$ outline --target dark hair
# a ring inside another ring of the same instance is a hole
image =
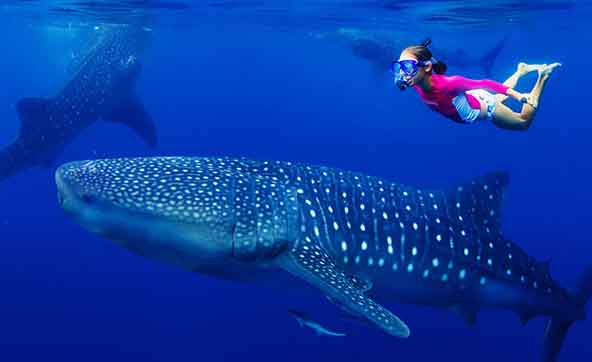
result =
[[[430,61],[433,57],[432,52],[428,49],[428,45],[431,44],[431,39],[427,38],[420,45],[416,45],[412,46],[406,48],[405,51],[410,53],[415,56],[418,60],[423,61]],[[447,65],[443,62],[437,59],[437,62],[432,64],[432,67],[435,73],[440,74],[444,74],[447,69]]]

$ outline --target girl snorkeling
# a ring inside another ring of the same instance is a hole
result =
[[[435,59],[427,46],[432,42],[428,39],[420,45],[410,46],[403,50],[398,60],[391,63],[395,78],[395,84],[402,90],[411,87],[415,88],[424,102],[431,108],[458,123],[472,123],[482,119],[491,121],[500,128],[512,130],[525,130],[530,127],[539,104],[540,97],[547,80],[552,72],[561,63],[543,64],[533,64],[519,63],[516,72],[509,77],[503,84],[490,80],[474,80],[459,76],[443,76],[447,68],[446,64]],[[513,89],[521,77],[533,71],[538,71],[538,78],[532,90],[527,94],[523,94]],[[509,96],[523,103],[521,111],[515,112],[503,103]]]

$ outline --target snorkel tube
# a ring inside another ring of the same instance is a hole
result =
[[[394,84],[402,91],[409,87],[409,85],[400,72],[399,72],[395,74],[394,79]]]

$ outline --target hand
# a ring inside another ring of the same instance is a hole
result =
[[[537,107],[537,105],[535,105],[530,94],[521,94],[522,98],[521,96],[520,102],[527,104],[536,109]]]
[[[530,93],[521,93],[514,90],[508,91],[508,95],[512,95],[515,99],[524,104],[527,104],[536,109],[537,106],[533,103]]]
[[[515,92],[514,97],[517,100],[522,103],[528,103],[528,94],[521,93],[519,92]]]

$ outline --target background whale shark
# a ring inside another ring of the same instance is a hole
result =
[[[340,28],[333,34],[316,35],[316,37],[325,38],[335,38],[345,43],[353,55],[367,61],[374,66],[377,72],[382,73],[389,71],[392,60],[398,59],[400,53],[406,45],[394,42],[394,34],[386,34],[370,32],[352,28]],[[486,77],[491,77],[493,68],[497,59],[507,43],[509,36],[504,36],[490,49],[486,53],[479,56],[475,56],[470,54],[462,48],[458,48],[451,50],[432,45],[429,46],[435,58],[441,60],[450,66],[462,69],[479,69],[482,74]]]
[[[543,362],[555,362],[571,323],[586,318],[585,306],[592,293],[592,268],[587,268],[574,291],[567,291],[551,278],[548,263],[537,261],[516,244],[505,237],[501,229],[501,204],[509,176],[495,171],[449,190],[424,190],[366,175],[326,167],[280,161],[263,161],[227,158],[155,157],[111,159],[68,163],[57,170],[55,175],[60,204],[75,220],[88,230],[118,242],[135,253],[193,271],[230,279],[260,282],[276,280],[283,289],[291,287],[280,275],[282,271],[315,287],[342,309],[390,335],[405,338],[410,335],[410,328],[396,315],[381,304],[392,301],[425,305],[455,310],[469,323],[474,323],[480,309],[486,307],[514,310],[524,323],[536,316],[550,316],[545,339]]]
[[[18,101],[16,107],[21,123],[19,135],[15,141],[0,151],[0,181],[26,168],[34,166],[50,166],[61,150],[81,132],[97,120],[105,120],[125,124],[138,134],[151,147],[155,147],[157,142],[156,130],[152,119],[134,93],[134,86],[142,68],[140,59],[150,41],[151,33],[149,29],[138,25],[104,25],[95,28],[97,39],[85,55],[72,62],[70,79],[60,92],[51,98],[24,98]]]

